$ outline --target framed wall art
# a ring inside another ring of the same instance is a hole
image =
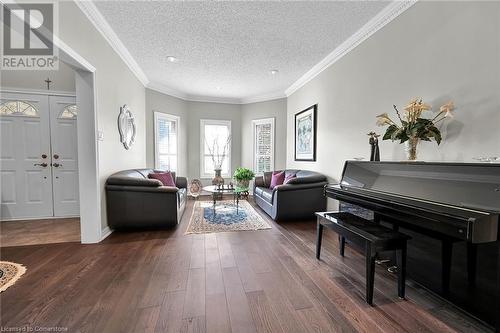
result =
[[[316,122],[317,104],[316,104],[296,114],[295,115],[295,161],[316,161]]]

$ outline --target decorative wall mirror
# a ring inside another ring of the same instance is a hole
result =
[[[120,113],[118,117],[118,128],[120,135],[120,140],[124,146],[127,151],[133,144],[135,139],[136,133],[136,129],[135,120],[133,115],[126,104],[124,106],[120,108]]]

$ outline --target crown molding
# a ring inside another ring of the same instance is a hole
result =
[[[411,0],[407,1],[395,1],[386,6],[386,7],[363,26],[359,30],[346,40],[333,51],[301,77],[287,89],[285,91],[285,95],[288,97],[333,64],[351,51],[360,44],[415,4],[419,0]]]
[[[161,83],[155,82],[149,82],[146,86],[148,89],[164,94],[181,99],[186,101],[197,102],[217,103],[230,104],[247,104],[267,101],[284,98],[287,96],[282,92],[277,92],[270,94],[261,95],[248,98],[233,98],[223,97],[207,96],[186,94],[178,90],[173,89]]]
[[[276,92],[267,94],[259,95],[241,99],[241,104],[248,104],[262,102],[268,101],[285,98],[287,97],[284,92],[280,91],[281,92]]]
[[[184,100],[188,100],[188,95],[182,92],[169,87],[161,83],[155,82],[149,82],[149,83],[145,85],[145,87],[151,90],[168,95],[174,97]]]
[[[102,15],[92,1],[75,1],[76,4],[105,39],[113,49],[121,58],[141,83],[145,86],[147,85],[149,81],[147,77],[133,57],[103,16]]]

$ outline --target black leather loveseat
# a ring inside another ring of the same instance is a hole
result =
[[[255,202],[274,220],[284,220],[303,219],[313,217],[315,212],[326,211],[326,198],[324,195],[324,186],[328,183],[325,176],[317,172],[302,170],[285,170],[285,175],[294,174],[297,176],[287,182],[287,184],[277,186],[273,189],[269,189],[271,182],[272,172],[266,172],[262,177],[256,177],[254,184],[254,194]]]
[[[107,216],[109,227],[113,229],[142,227],[146,228],[157,227],[172,227],[178,224],[183,214],[187,198],[187,179],[184,177],[176,177],[174,172],[172,175],[176,183],[176,187],[171,187],[163,186],[159,180],[147,178],[149,173],[161,171],[152,169],[133,169],[118,172],[111,175],[107,180],[105,188],[106,194]]]

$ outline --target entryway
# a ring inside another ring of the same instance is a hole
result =
[[[0,220],[13,220],[79,216],[79,194],[77,134],[77,110],[75,96],[19,93],[2,93],[0,100],[0,150],[1,192]]]

